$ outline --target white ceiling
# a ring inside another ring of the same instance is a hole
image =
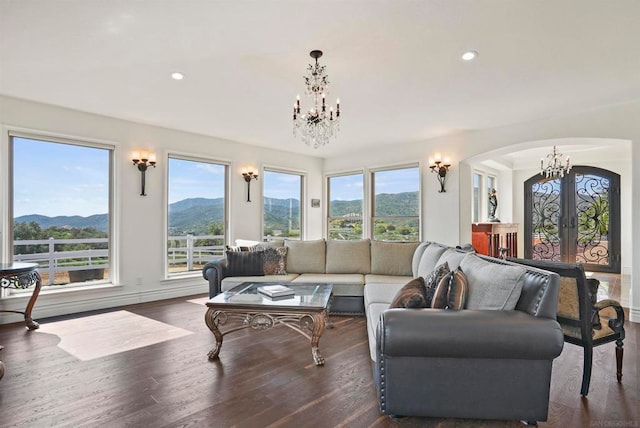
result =
[[[640,57],[637,46],[640,37],[640,1],[562,0],[517,1],[513,0],[422,0],[418,1],[332,0],[215,1],[211,0],[64,0],[0,0],[0,94],[253,144],[324,157],[328,157],[377,146],[424,140],[436,136],[567,114],[596,107],[640,99]],[[328,100],[341,99],[342,124],[337,140],[319,151],[306,147],[292,135],[291,112],[296,93],[303,93],[303,76],[313,48],[325,51],[320,63],[325,65],[332,85]],[[460,55],[470,48],[479,51],[479,58],[471,63],[461,62]],[[176,70],[185,73],[184,81],[173,81],[169,75]]]

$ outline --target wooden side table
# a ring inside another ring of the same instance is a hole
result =
[[[0,312],[10,312],[23,314],[26,326],[30,331],[39,328],[39,324],[32,319],[31,314],[42,286],[41,278],[37,270],[39,264],[33,263],[0,263],[0,288],[26,289],[34,286],[31,297],[27,304],[26,311],[0,310]],[[5,370],[2,361],[0,361],[0,379],[2,379]],[[0,346],[0,350],[2,350],[3,346]]]

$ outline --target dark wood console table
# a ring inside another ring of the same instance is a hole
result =
[[[517,257],[518,252],[517,245],[517,236],[518,224],[514,223],[501,223],[496,222],[492,223],[472,223],[472,244],[478,253],[494,257]]]
[[[34,307],[42,285],[41,278],[37,270],[39,264],[33,263],[0,263],[0,287],[4,289],[12,288],[17,289],[26,289],[34,286],[31,297],[27,304],[25,311],[4,310],[0,310],[0,312],[10,312],[23,314],[26,326],[30,331],[39,328],[39,324],[32,319],[31,314]],[[2,379],[4,372],[4,364],[0,360],[0,379]]]

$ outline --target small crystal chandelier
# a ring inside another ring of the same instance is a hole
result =
[[[339,129],[340,105],[339,99],[336,100],[336,108],[335,113],[332,106],[327,109],[326,98],[329,83],[328,78],[325,72],[325,66],[318,65],[318,60],[324,53],[319,50],[314,50],[310,52],[310,56],[315,59],[315,64],[309,64],[307,70],[308,74],[304,78],[306,86],[306,94],[312,97],[313,101],[313,105],[306,114],[301,114],[300,98],[298,94],[293,110],[293,132],[295,137],[300,132],[302,141],[306,144],[316,149],[329,143],[329,139],[336,136],[336,134]]]
[[[541,169],[540,174],[548,178],[561,178],[568,174],[572,167],[570,163],[569,157],[564,155],[556,150],[556,146],[553,146],[553,152],[548,154],[546,157],[546,167],[544,163],[545,158],[541,159],[541,163],[540,165]]]

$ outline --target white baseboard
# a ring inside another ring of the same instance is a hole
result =
[[[633,308],[629,308],[629,321],[636,323],[640,323],[640,309]]]
[[[209,292],[208,283],[200,281],[188,283],[172,284],[162,283],[158,288],[132,292],[126,292],[121,288],[117,291],[101,289],[98,296],[98,290],[84,290],[80,293],[71,294],[74,292],[52,294],[41,294],[37,301],[31,316],[35,320],[96,310],[100,310],[141,303],[190,296]],[[0,312],[0,324],[16,323],[24,320],[24,316],[20,314]],[[29,295],[15,300],[7,309],[24,311]],[[5,309],[4,305],[0,309]]]

